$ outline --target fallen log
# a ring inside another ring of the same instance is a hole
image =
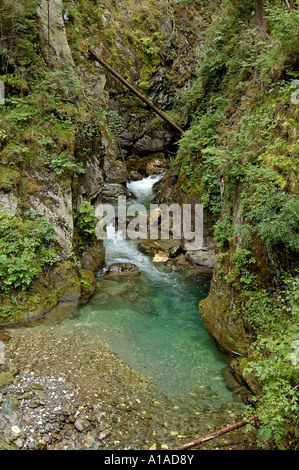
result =
[[[187,443],[176,447],[170,450],[185,450],[196,446],[203,443],[220,436],[223,435],[248,424],[248,420],[244,420],[239,422],[222,429],[214,432],[205,436],[198,438],[193,441]]]
[[[172,121],[161,111],[137,90],[126,80],[117,72],[113,69],[88,45],[82,40],[82,43],[87,49],[90,54],[105,68],[116,78],[131,91],[165,121],[171,126],[179,133],[182,134],[184,131],[177,125]]]

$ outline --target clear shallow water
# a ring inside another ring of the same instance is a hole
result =
[[[183,274],[164,266],[154,264],[151,259],[138,251],[136,242],[123,239],[117,234],[114,240],[105,240],[107,265],[118,262],[130,262],[136,264],[141,272],[140,276],[116,278],[103,277],[99,282],[97,292],[89,302],[79,308],[75,315],[71,315],[65,322],[92,329],[130,366],[152,380],[163,393],[172,398],[183,397],[201,402],[214,400],[216,406],[232,400],[231,392],[227,389],[221,372],[227,363],[227,359],[218,349],[203,326],[198,305],[199,301],[208,295],[210,279],[203,277],[199,281],[186,278]],[[138,196],[137,203],[149,204],[152,196],[152,186],[159,178],[153,177],[141,181],[131,183],[129,189]]]

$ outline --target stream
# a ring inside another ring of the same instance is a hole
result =
[[[218,403],[230,401],[232,397],[221,375],[221,371],[227,363],[227,357],[220,352],[203,326],[198,306],[199,301],[208,295],[210,280],[209,276],[203,276],[199,279],[185,278],[184,274],[166,266],[155,264],[150,257],[141,253],[137,248],[138,240],[123,239],[121,234],[116,234],[114,239],[105,239],[107,267],[113,263],[130,262],[137,266],[142,275],[131,278],[103,279],[99,283],[99,290],[90,302],[79,310],[78,318],[73,320],[76,324],[89,326],[97,330],[99,335],[127,363],[155,383],[161,391],[171,398],[199,394],[202,399],[210,400],[212,395],[217,396]],[[128,184],[128,189],[134,193],[138,199],[134,202],[149,206],[153,195],[152,186],[160,177],[150,177]]]
[[[221,428],[242,419],[244,405],[237,386],[228,387],[227,356],[221,352],[204,327],[199,310],[198,302],[209,294],[210,275],[186,276],[185,272],[166,264],[154,263],[151,257],[143,254],[137,249],[138,241],[124,239],[117,232],[113,238],[105,240],[107,267],[114,263],[130,262],[138,267],[140,274],[133,276],[107,276],[104,269],[98,280],[98,287],[92,298],[80,305],[65,304],[56,308],[39,321],[32,322],[25,328],[12,328],[12,339],[7,346],[7,359],[23,370],[25,374],[13,391],[19,393],[28,390],[29,381],[38,380],[44,390],[48,390],[48,383],[57,380],[58,389],[64,387],[61,391],[62,405],[57,406],[61,429],[60,434],[49,432],[49,449],[83,448],[130,449],[167,448],[182,439],[187,440]],[[136,202],[149,206],[153,196],[153,185],[160,177],[151,177],[128,184],[128,189],[136,195]],[[103,419],[88,418],[88,423],[94,425],[93,434],[73,428],[76,417],[87,413],[85,406],[92,413],[99,409],[107,421],[103,428]],[[38,414],[39,423],[45,421],[41,426],[51,428],[48,416],[53,415],[53,399],[43,402],[44,409]],[[219,439],[223,446],[236,445],[230,436]],[[24,413],[28,414],[28,400],[23,399]],[[206,446],[214,449],[219,443]],[[244,442],[244,431],[239,431]],[[237,445],[243,449],[239,439]]]

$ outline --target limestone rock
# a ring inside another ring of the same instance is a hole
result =
[[[39,191],[35,191],[32,195],[29,196],[28,201],[32,209],[38,212],[41,216],[45,216],[53,226],[55,233],[55,239],[62,249],[64,254],[68,254],[72,249],[74,227],[72,213],[72,197],[71,190],[61,188],[57,186],[49,180],[49,176],[44,173],[36,171],[29,177],[33,179],[33,184],[39,185]]]

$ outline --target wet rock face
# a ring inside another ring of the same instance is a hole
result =
[[[69,67],[73,67],[74,63],[67,39],[66,34],[64,20],[62,14],[63,8],[63,4],[62,0],[53,0],[49,2],[46,0],[40,0],[37,3],[38,7],[38,11],[40,18],[40,33],[42,49],[48,61],[54,66],[61,65]],[[49,29],[48,26],[48,21],[50,22]],[[48,39],[50,39],[50,43],[48,43]]]

